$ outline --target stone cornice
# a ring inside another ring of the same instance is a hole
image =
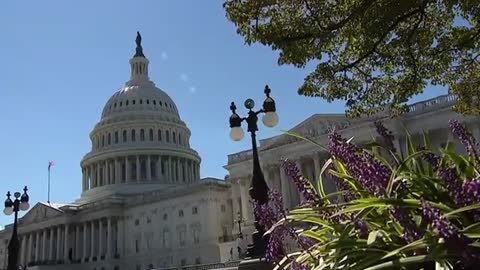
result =
[[[112,149],[107,151],[91,152],[84,156],[81,162],[82,168],[87,163],[92,163],[97,161],[101,161],[107,159],[111,159],[133,155],[164,155],[169,156],[180,157],[194,160],[200,163],[201,159],[196,151],[189,149],[184,149],[177,147],[165,147],[169,145],[163,145],[154,144],[150,145],[147,145],[143,147],[136,146],[132,146],[121,148]]]

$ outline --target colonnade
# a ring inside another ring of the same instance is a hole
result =
[[[116,217],[108,217],[77,223],[60,224],[24,233],[19,235],[20,245],[20,249],[19,264],[24,265],[52,264],[75,263],[109,259],[119,256],[122,252],[124,238],[124,228],[123,219]]]
[[[292,181],[286,173],[280,162],[280,163],[264,165],[262,168],[266,182],[270,189],[276,190],[281,194],[283,202],[285,208],[290,209],[300,204],[303,199]],[[311,155],[305,156],[299,158],[289,159],[295,162],[300,171],[303,176],[307,177],[310,181],[315,182],[319,179],[320,173],[325,163],[330,157],[327,152],[318,152]],[[248,191],[250,187],[251,176],[247,177],[242,177],[239,182],[242,183],[236,187],[238,187],[239,205],[238,211],[241,212],[243,217],[247,219],[253,219],[253,209],[251,204],[250,206],[250,196]],[[331,193],[336,191],[336,187],[332,177],[330,175],[324,174],[322,177],[324,188],[327,193]]]
[[[196,182],[200,178],[199,171],[199,162],[190,159],[173,156],[151,155],[129,155],[107,159],[90,163],[83,166],[82,171],[83,176],[82,183],[83,192],[92,188],[106,185],[133,182],[150,182],[173,183],[191,183]]]

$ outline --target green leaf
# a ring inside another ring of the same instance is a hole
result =
[[[373,231],[369,233],[367,241],[367,245],[369,245],[373,244],[376,240],[378,235],[379,235],[379,231]]]
[[[395,260],[386,262],[369,267],[364,269],[366,270],[370,270],[391,269],[402,269],[402,267],[405,267],[413,264],[414,265],[418,265],[422,263],[431,261],[435,261],[435,259],[431,258],[426,255],[422,255],[418,256],[414,256]]]
[[[284,133],[290,136],[295,137],[299,139],[304,140],[308,142],[313,144],[314,145],[319,147],[323,150],[328,151],[328,149],[324,146],[318,143],[311,139],[307,138],[299,133],[293,132],[292,131],[280,130]]]
[[[457,209],[449,212],[445,214],[444,213],[444,217],[450,217],[460,213],[477,209],[480,209],[480,204],[473,204],[475,205],[471,205],[460,208]]]

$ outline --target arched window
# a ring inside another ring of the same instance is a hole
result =
[[[149,104],[149,100],[147,98],[146,103]]]
[[[99,147],[99,139],[97,136],[95,139],[96,148],[98,149]]]
[[[181,133],[179,133],[178,136],[178,142],[181,146],[182,144],[182,140]]]
[[[120,107],[122,107],[122,100],[119,104]]]
[[[175,132],[172,132],[172,137],[173,143],[176,143],[176,136]]]
[[[134,100],[132,100],[132,104],[135,105],[136,101]]]
[[[149,132],[149,140],[152,141],[154,140],[154,137],[153,139],[154,135],[153,129],[150,129]]]
[[[160,129],[158,129],[157,133],[158,141],[161,141],[162,139],[162,133]]]
[[[139,102],[141,104],[143,104],[143,100],[141,98]]]
[[[107,144],[110,145],[111,143],[111,133],[108,133],[108,135]]]
[[[115,131],[115,136],[114,134],[115,138],[114,137],[115,144],[117,144],[119,140],[119,136],[118,131]]]
[[[129,105],[129,101],[127,100],[125,104],[127,107]]]
[[[105,145],[105,135],[102,135],[102,147],[106,146]]]
[[[122,140],[124,142],[128,141],[127,140],[127,132],[128,131],[124,130],[122,136],[123,137]]]
[[[165,132],[166,137],[166,141],[169,142],[169,132],[167,129]]]
[[[163,105],[162,101],[159,101],[159,105],[162,106]]]
[[[156,105],[156,100],[153,100],[153,104]]]
[[[133,128],[131,131],[131,141],[135,141],[136,140],[135,136],[136,138],[135,134],[136,136],[135,131]]]
[[[144,129],[141,129],[140,132],[140,140],[143,141],[145,140],[145,133]]]

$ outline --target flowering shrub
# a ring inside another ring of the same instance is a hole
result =
[[[363,149],[333,131],[329,135],[329,142],[326,149],[332,156],[323,166],[320,179],[310,181],[302,176],[295,163],[289,160],[282,160],[283,168],[301,194],[303,201],[299,207],[290,211],[284,210],[281,197],[277,191],[271,191],[269,205],[255,205],[255,211],[261,219],[260,224],[270,233],[266,258],[280,269],[418,269],[435,265],[448,269],[473,269],[480,264],[480,175],[479,146],[469,131],[458,121],[450,121],[451,130],[467,149],[468,155],[463,156],[454,152],[451,142],[438,155],[431,150],[428,138],[424,136],[423,146],[418,146],[407,136],[406,157],[402,158],[393,143],[394,136],[380,123],[375,123],[377,131],[383,139],[381,143],[372,143]],[[329,173],[336,184],[338,192],[326,195],[322,185],[322,177]],[[285,246],[286,241],[292,241],[298,245],[298,251],[287,253]],[[378,154],[380,148],[385,149],[391,157],[383,157]]]

